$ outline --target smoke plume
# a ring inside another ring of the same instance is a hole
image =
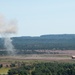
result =
[[[10,34],[15,34],[17,32],[17,28],[16,25],[17,27],[17,22],[14,20],[7,22],[4,17],[5,16],[0,15],[0,33],[4,40],[4,47],[5,47],[7,52],[8,52],[9,55],[15,55],[15,51],[14,47],[12,43],[12,40],[10,36],[12,35]]]

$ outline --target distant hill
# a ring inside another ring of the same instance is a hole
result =
[[[40,37],[44,38],[55,39],[71,39],[75,38],[75,34],[55,34],[51,35],[41,35]]]
[[[61,34],[59,35],[42,35],[39,37],[25,37],[27,36],[19,37],[15,37],[11,39],[13,39],[13,43],[17,49],[24,49],[33,50],[40,49],[38,50],[43,49],[50,49],[48,50],[52,49],[51,50],[55,48],[56,49],[62,49],[60,50],[67,49],[73,49],[74,51],[75,47],[75,34]]]
[[[58,50],[75,50],[75,34],[56,34],[58,35],[54,34],[52,35],[42,35],[38,37],[25,36],[19,37],[13,37],[12,39],[13,41],[12,42],[15,47],[18,51],[23,50],[33,50],[31,51],[40,50],[55,50],[53,49]],[[0,49],[4,49],[3,43],[4,45],[4,43],[2,39],[0,39]]]

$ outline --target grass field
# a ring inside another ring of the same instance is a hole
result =
[[[11,68],[0,68],[0,74],[7,74],[9,69]]]

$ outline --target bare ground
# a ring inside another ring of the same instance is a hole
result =
[[[75,55],[75,50],[62,50],[64,51],[60,50],[52,50],[54,51],[49,51],[55,53],[56,52],[60,52],[57,54],[48,54],[50,53],[46,54],[28,54],[22,55],[8,56],[0,56],[0,62],[2,63],[3,62],[4,63],[8,61],[9,63],[15,61],[20,61],[33,60],[38,60],[42,61],[40,60],[49,61],[62,61],[66,62],[71,61],[69,62],[73,61],[72,62],[74,61],[75,63],[75,59],[72,59],[71,56],[74,55]]]

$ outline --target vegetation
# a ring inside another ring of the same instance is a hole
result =
[[[0,68],[4,67],[3,66],[3,64],[0,64]]]
[[[41,63],[30,65],[24,65],[18,68],[13,69],[9,70],[8,75],[75,75],[75,64],[73,63],[74,64],[70,63],[61,63],[56,62],[52,63]]]
[[[75,48],[75,35],[42,35],[44,36],[36,37],[23,37],[13,38],[13,44],[14,44],[16,49],[21,50],[32,50],[34,53],[35,51],[34,50],[74,50]],[[14,41],[15,41],[15,42],[14,43]]]
[[[2,67],[1,69],[0,67],[0,75],[4,75],[7,74],[10,68],[6,68]]]
[[[39,37],[13,37],[12,39],[13,41],[12,42],[15,47],[17,55],[18,54],[35,54],[35,53],[39,54],[43,53],[41,54],[45,53],[40,51],[41,50],[75,50],[75,35],[73,34],[65,34],[63,35],[43,35]],[[4,42],[3,39],[0,39],[0,55],[2,55],[7,54],[4,46]],[[35,50],[40,50],[38,52]]]

